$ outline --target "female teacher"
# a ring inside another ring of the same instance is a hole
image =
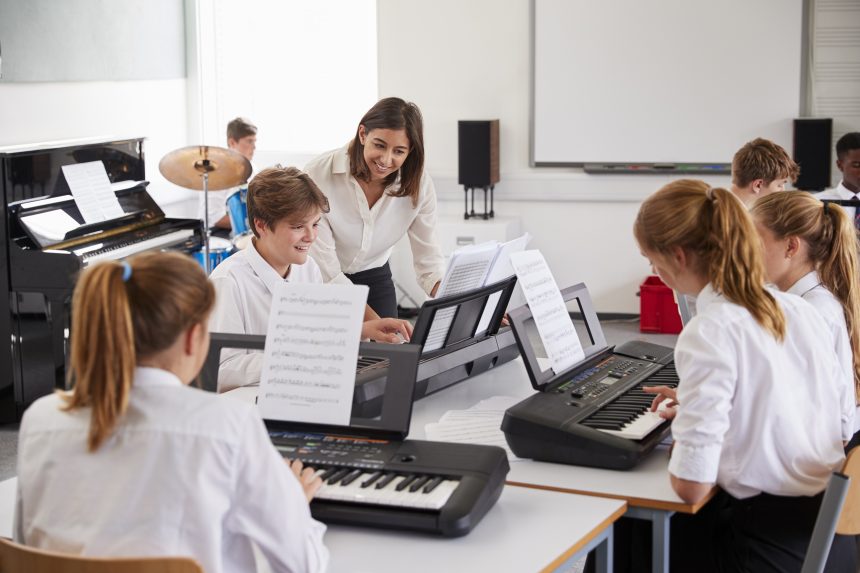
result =
[[[436,210],[436,193],[431,178],[425,173],[422,117],[418,107],[399,98],[380,99],[361,119],[353,140],[341,148],[325,153],[311,161],[304,169],[329,199],[330,210],[320,221],[318,238],[311,248],[310,254],[318,264],[326,282],[363,284],[369,286],[368,307],[380,317],[397,317],[397,306],[394,286],[388,261],[393,247],[405,233],[409,235],[417,281],[430,296],[434,296],[444,271],[443,258],[435,238]]]

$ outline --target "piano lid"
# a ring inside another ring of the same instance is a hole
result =
[[[104,163],[109,179],[113,183],[123,181],[140,181],[145,179],[145,169],[143,145],[143,138],[113,139],[96,139],[90,139],[4,147],[0,147],[0,157],[2,177],[0,183],[6,204],[38,197],[68,195],[70,191],[62,174],[61,166],[98,160]]]

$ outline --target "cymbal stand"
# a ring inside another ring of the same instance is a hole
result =
[[[208,185],[209,171],[215,170],[209,159],[203,159],[195,162],[195,169],[202,172],[203,183],[204,205],[204,266],[207,276],[211,273],[210,248],[210,232],[208,202]]]

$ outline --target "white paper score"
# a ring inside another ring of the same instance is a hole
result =
[[[103,163],[99,161],[88,162],[62,166],[62,170],[76,204],[86,224],[96,223],[120,217],[125,214],[112,188]]]
[[[510,260],[514,268],[533,317],[540,337],[554,372],[558,373],[568,368],[584,358],[584,352],[559,289],[542,254],[537,249],[510,254]]]
[[[348,425],[350,421],[359,343],[368,287],[357,285],[283,283],[274,294],[270,315],[263,361],[258,403],[263,419],[281,420],[321,424]]]

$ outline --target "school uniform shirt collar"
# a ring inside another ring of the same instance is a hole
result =
[[[134,377],[134,387],[158,387],[183,386],[181,380],[173,373],[162,369],[151,367],[143,367],[139,366],[135,368]]]
[[[850,200],[856,198],[860,199],[860,196],[851,191],[844,185],[844,181],[840,181],[839,185],[834,190],[839,196],[843,200]]]
[[[707,306],[723,298],[721,294],[715,291],[709,282],[696,297],[696,305],[697,315],[703,312]]]
[[[817,272],[813,270],[805,275],[790,287],[786,292],[796,295],[801,297],[821,284],[820,278]]]
[[[290,276],[293,270],[291,265],[286,278],[280,276],[268,262],[257,252],[255,241],[252,241],[251,245],[245,250],[248,263],[253,271],[260,279],[266,287],[270,294],[274,295],[278,286],[285,282],[290,282]]]

